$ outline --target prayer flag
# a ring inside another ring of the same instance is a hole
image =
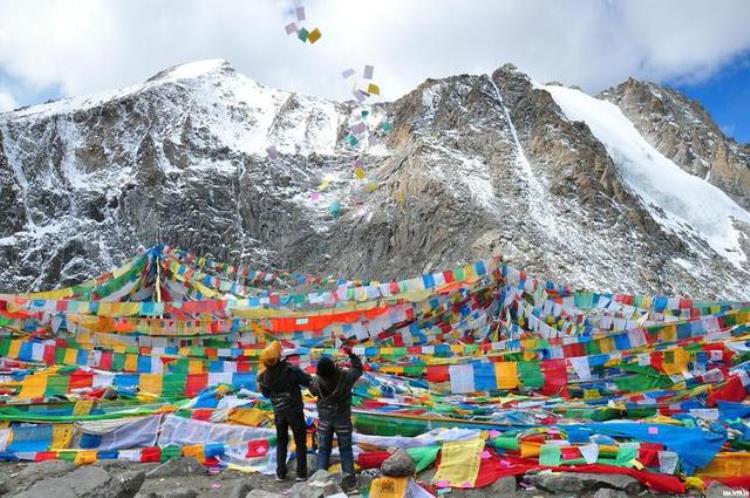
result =
[[[322,35],[321,31],[317,28],[313,29],[309,34],[308,36],[308,40],[312,45],[322,37]]]

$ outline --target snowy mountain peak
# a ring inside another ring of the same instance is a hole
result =
[[[227,60],[223,59],[209,59],[207,60],[197,61],[173,66],[165,70],[161,71],[146,81],[146,83],[160,81],[172,81],[184,79],[191,79],[199,77],[208,73],[219,72],[226,74],[233,73],[235,70]]]
[[[646,130],[646,122],[674,128],[677,139],[697,128],[680,98],[665,98],[660,104],[633,84],[604,96],[611,104],[570,89],[538,85],[512,66],[503,66],[490,75],[462,75],[426,82],[396,101],[371,105],[332,101],[262,86],[236,71],[224,60],[210,60],[175,66],[134,87],[56,102],[0,115],[0,291],[19,291],[73,284],[110,268],[157,239],[260,269],[278,268],[348,276],[396,278],[500,253],[515,266],[579,286],[606,290],[746,298],[750,291],[748,213],[720,191],[737,197],[713,179],[722,171],[740,171],[738,155],[719,133],[700,142],[711,148],[711,185],[684,165]],[[344,140],[354,125],[362,124],[357,143]],[[750,185],[737,175],[734,189]]]

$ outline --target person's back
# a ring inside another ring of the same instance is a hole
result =
[[[353,386],[362,374],[362,367],[361,360],[355,355],[351,355],[352,368],[346,369],[334,369],[329,377],[317,376],[311,390],[318,398],[316,403],[320,414],[321,412],[346,417],[351,417],[352,392]]]
[[[274,412],[282,412],[286,413],[303,409],[303,404],[300,386],[308,386],[310,381],[308,375],[303,372],[297,367],[291,365],[285,361],[280,361],[259,374],[258,383],[261,388],[261,392],[270,399],[273,406]]]
[[[275,423],[277,435],[277,468],[276,473],[277,479],[285,479],[287,471],[286,465],[287,447],[289,438],[287,429],[291,428],[294,436],[297,462],[297,480],[306,480],[307,473],[306,425],[304,415],[301,387],[310,385],[311,377],[299,368],[281,360],[281,346],[279,342],[274,342],[264,350],[261,356],[261,365],[265,369],[259,373],[257,382],[263,395],[270,399],[273,406]]]
[[[348,353],[351,363],[351,368],[347,369],[338,368],[330,357],[324,357],[318,362],[317,374],[310,387],[310,391],[317,397],[318,419],[318,469],[328,470],[334,433],[338,441],[342,467],[345,477],[341,484],[345,491],[351,488],[355,483],[352,441],[353,427],[351,417],[352,391],[354,385],[363,372],[361,360],[348,347],[343,350]]]

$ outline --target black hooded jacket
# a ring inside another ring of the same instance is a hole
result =
[[[318,376],[314,378],[310,386],[310,390],[313,395],[317,396],[317,407],[320,420],[329,419],[338,415],[351,415],[352,393],[352,388],[363,372],[362,362],[358,356],[354,354],[350,354],[351,368],[347,369],[336,368],[336,373],[331,379]]]
[[[304,406],[301,393],[301,386],[308,387],[311,381],[311,376],[296,366],[292,365],[285,361],[280,361],[275,365],[265,370],[258,375],[257,382],[263,395],[271,400],[275,413],[282,413],[287,414],[296,411],[302,411]]]

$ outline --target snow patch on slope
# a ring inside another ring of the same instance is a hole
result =
[[[733,227],[733,218],[750,224],[750,214],[738,205],[721,190],[702,179],[687,173],[655,149],[641,136],[633,125],[614,104],[594,98],[578,90],[552,85],[542,86],[552,96],[570,121],[582,121],[586,123],[595,137],[603,143],[630,188],[644,200],[653,217],[669,230],[679,235],[686,230],[693,230],[711,246],[718,254],[737,265],[746,261],[747,257],[741,249],[738,231]]]
[[[225,66],[228,66],[228,62],[223,59],[211,59],[207,60],[202,60],[175,66],[161,73],[158,77],[152,78],[152,81],[159,80],[174,80],[196,78],[206,73],[220,69]]]
[[[504,117],[508,125],[516,152],[517,157],[517,161],[529,190],[528,195],[529,208],[534,219],[538,222],[554,237],[559,237],[558,229],[556,222],[555,211],[552,207],[547,195],[548,189],[542,185],[540,180],[534,172],[528,160],[520,143],[515,126],[512,121],[509,110],[505,104],[500,91],[490,75],[488,77],[489,81],[493,88],[495,97],[502,108]]]

